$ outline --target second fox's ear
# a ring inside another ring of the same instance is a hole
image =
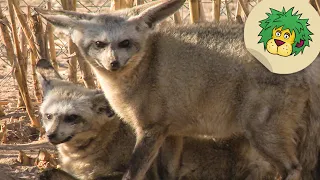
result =
[[[133,22],[135,20],[141,21],[148,25],[149,29],[150,28],[154,27],[157,23],[173,14],[184,4],[185,0],[169,0],[155,5],[145,10],[139,15],[132,18]]]
[[[83,21],[92,19],[92,18],[96,16],[93,14],[85,13],[81,13],[70,11],[58,10],[60,11],[52,11],[44,10],[40,8],[35,8],[36,13],[37,12],[45,19],[56,27],[64,31],[65,33],[70,34],[71,33],[73,29],[77,28],[81,23]]]

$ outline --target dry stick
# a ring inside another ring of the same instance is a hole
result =
[[[49,23],[47,23],[47,36],[49,43],[50,54],[50,58],[52,65],[54,68],[54,69],[58,70],[58,64],[56,58],[55,44],[54,41],[53,28],[51,24]],[[48,10],[51,10],[51,1],[48,1]]]
[[[216,22],[220,22],[221,5],[221,0],[214,0],[213,3],[213,8],[214,14],[213,12],[214,19]]]
[[[229,5],[228,0],[225,0],[226,9],[228,20],[233,22],[233,20],[231,16],[231,11]]]
[[[315,0],[315,4],[317,8],[318,13],[320,14],[320,0]]]
[[[198,23],[200,19],[199,8],[199,1],[197,0],[189,0],[189,5],[190,15],[191,23]]]
[[[89,65],[85,60],[83,56],[81,54],[77,48],[78,61],[80,69],[82,73],[83,78],[85,86],[88,88],[94,89],[95,88],[94,77],[93,79],[93,74]]]
[[[201,22],[205,22],[206,20],[206,16],[204,8],[203,3],[199,2],[199,11],[200,15],[198,16],[200,16],[200,20]]]
[[[68,71],[68,77],[69,81],[76,83],[77,81],[77,58],[76,56],[72,56],[69,60],[68,62],[69,66]],[[64,10],[68,10],[75,11],[76,9],[76,0],[61,0],[62,6]],[[76,46],[69,37],[68,45],[69,49],[69,54],[72,54],[76,52],[77,51],[77,47]]]
[[[138,6],[139,5],[144,4],[144,0],[136,0]]]
[[[27,20],[19,6],[16,2],[16,0],[14,0],[10,2],[14,4],[13,5],[16,15],[17,16],[19,21],[26,36],[28,41],[28,43],[31,49],[32,52],[36,54],[37,57],[40,57],[40,53],[37,49],[35,45],[34,38],[30,28],[27,23]]]
[[[2,133],[1,143],[6,144],[7,142],[7,122],[6,120],[2,126],[1,124],[1,135]]]
[[[13,67],[14,61],[15,56],[12,41],[10,35],[10,31],[9,27],[1,23],[0,24],[1,32],[2,42],[4,43],[7,54],[7,59],[8,59],[11,66]],[[4,21],[8,21],[7,18],[3,15],[1,5],[0,8],[0,19]]]
[[[32,104],[29,95],[27,85],[27,81],[22,69],[23,69],[23,67],[19,65],[19,61],[23,58],[21,52],[19,44],[18,36],[17,31],[15,18],[14,13],[13,3],[16,3],[15,0],[7,0],[8,6],[11,22],[11,28],[17,56],[17,60],[15,57],[14,60],[14,72],[16,79],[18,83],[19,89],[23,98],[24,102],[25,103],[27,112],[31,121],[32,126],[39,128],[41,127],[40,124],[39,120],[35,117]]]
[[[236,11],[236,20],[238,23],[243,24],[244,23],[242,19],[241,14],[242,9],[239,1],[238,0]]]
[[[176,24],[181,24],[182,23],[182,19],[179,11],[178,11],[173,15],[173,19],[175,23]]]
[[[239,2],[241,6],[246,17],[247,18],[249,14],[249,10],[247,5],[249,5],[243,1],[245,0],[239,0]]]
[[[122,9],[126,8],[130,8],[133,7],[133,2],[135,1],[131,0],[120,0],[120,8]]]
[[[37,51],[40,52],[41,52],[38,57],[36,53],[31,52],[30,55],[31,69],[31,73],[33,81],[33,85],[35,94],[37,101],[38,102],[42,102],[42,93],[40,88],[39,81],[36,74],[36,65],[37,59],[48,59],[46,51],[48,50],[43,47],[43,42],[42,23],[39,16],[31,16],[31,10],[29,5],[28,8],[28,19],[29,25],[31,28],[33,32],[33,39],[35,39],[37,43],[36,44]]]
[[[5,113],[3,108],[0,104],[0,117],[3,116],[5,116]]]
[[[22,29],[23,28],[19,28],[18,34],[20,41],[20,46],[23,58],[23,61],[20,62],[20,65],[24,67],[24,74],[25,72],[24,76],[27,76],[27,60],[28,56],[27,47],[26,38]],[[24,106],[24,102],[21,95],[21,94],[19,90],[18,95],[17,107],[22,107]]]
[[[120,0],[112,0],[111,3],[110,9],[113,10],[117,10],[121,8],[121,5]]]

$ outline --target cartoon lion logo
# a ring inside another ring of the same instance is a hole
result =
[[[266,19],[259,21],[260,25],[259,25],[262,29],[258,36],[262,36],[258,43],[264,43],[264,49],[268,51],[269,53],[286,57],[292,55],[297,56],[301,51],[301,55],[302,54],[306,46],[310,47],[309,42],[313,40],[309,37],[314,34],[308,29],[309,24],[308,23],[309,19],[300,19],[302,14],[298,14],[298,11],[293,14],[293,7],[287,11],[283,6],[282,12],[271,8],[270,7],[271,13],[266,13],[268,17]]]

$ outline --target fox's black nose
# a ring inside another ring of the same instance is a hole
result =
[[[52,134],[48,134],[47,136],[50,142],[52,140],[56,137],[56,134],[54,133]]]
[[[109,64],[111,65],[111,69],[113,70],[117,70],[120,66],[120,65],[118,61],[113,61]]]

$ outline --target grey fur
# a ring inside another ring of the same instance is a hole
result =
[[[46,130],[48,135],[53,132],[59,132],[63,133],[67,136],[72,134],[73,138],[66,142],[54,140],[53,141],[57,146],[62,169],[58,170],[54,169],[43,172],[40,176],[40,180],[53,180],[57,179],[62,180],[77,179],[120,179],[125,172],[135,143],[135,135],[133,130],[127,125],[122,123],[116,115],[111,115],[105,111],[96,111],[93,107],[97,106],[101,108],[103,104],[107,104],[107,100],[102,96],[96,96],[97,91],[84,88],[69,82],[52,79],[43,75],[46,78],[41,81],[50,81],[52,85],[51,92],[45,93],[45,99],[41,108],[41,112]],[[247,139],[242,136],[216,142],[209,138],[201,139],[185,138],[183,145],[183,150],[181,154],[181,162],[177,165],[178,179],[189,180],[193,180],[206,179],[210,180],[249,179],[274,179],[276,173],[272,167],[251,147]],[[166,179],[167,169],[167,158],[171,153],[172,137],[168,137],[156,161],[147,174],[146,180]],[[64,123],[64,117],[67,113],[61,105],[65,107],[73,107],[77,109],[82,106],[81,111],[77,111],[83,118],[83,126]],[[45,116],[49,113],[55,117],[51,120],[58,124],[52,131],[52,127]],[[87,99],[86,103],[78,99]],[[53,114],[52,109],[58,109]],[[58,95],[60,99],[56,99]],[[70,133],[69,129],[73,129]]]
[[[44,17],[55,25],[68,31],[86,59],[91,65],[97,77],[108,100],[116,113],[136,130],[137,141],[125,179],[142,179],[152,162],[167,136],[192,136],[207,135],[219,138],[225,138],[235,134],[245,134],[252,145],[270,162],[277,167],[284,179],[291,180],[297,180],[304,176],[308,177],[309,172],[313,169],[317,161],[319,141],[319,121],[320,116],[319,105],[320,59],[316,60],[307,68],[297,73],[288,75],[279,75],[271,73],[246,50],[243,39],[243,26],[231,24],[205,24],[165,27],[154,31],[153,26],[158,20],[170,15],[183,4],[185,0],[170,0],[154,6],[144,11],[140,15],[128,17],[117,14],[97,15],[91,20],[79,20],[66,14],[60,16],[67,24],[62,26],[54,21],[57,17],[49,12],[42,13]],[[130,40],[130,47],[126,48],[119,47],[124,40]],[[97,46],[98,41],[106,44],[102,48]]]

